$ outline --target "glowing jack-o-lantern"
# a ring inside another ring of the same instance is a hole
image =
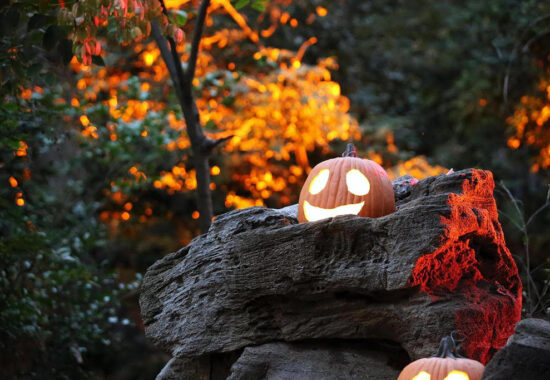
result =
[[[442,339],[438,352],[434,357],[420,359],[411,363],[405,367],[399,375],[398,380],[481,380],[484,371],[484,367],[480,362],[462,357],[456,353],[456,347],[453,338],[450,336]]]
[[[331,159],[320,163],[312,169],[300,193],[298,218],[299,222],[315,221],[340,215],[352,214],[367,217],[379,217],[395,212],[395,202],[393,188],[390,180],[384,169],[373,161],[356,157],[356,153],[354,145],[349,143],[342,157]]]

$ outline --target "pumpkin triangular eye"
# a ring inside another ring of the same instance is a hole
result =
[[[328,169],[322,169],[317,175],[311,182],[309,188],[309,192],[314,195],[320,193],[325,187],[327,183],[329,178],[330,170]]]
[[[355,195],[359,196],[366,195],[370,190],[370,183],[366,177],[360,171],[356,169],[351,169],[353,170],[348,171],[346,175],[346,182],[349,192]]]

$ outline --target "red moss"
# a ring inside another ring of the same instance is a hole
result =
[[[426,254],[418,259],[413,270],[410,283],[433,297],[452,292],[454,298],[465,298],[465,307],[456,312],[456,327],[465,338],[462,348],[469,357],[486,363],[497,350],[505,344],[521,314],[521,284],[517,268],[509,251],[506,247],[503,233],[498,218],[498,212],[493,195],[494,183],[491,172],[472,170],[471,175],[465,175],[462,194],[450,194],[447,203],[450,207],[450,215],[441,219],[446,228],[441,244],[434,252]]]

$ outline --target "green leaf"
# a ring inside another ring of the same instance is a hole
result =
[[[174,23],[179,27],[182,27],[186,25],[188,18],[188,13],[182,10],[172,10],[172,14],[173,14],[172,18]]]
[[[227,96],[223,98],[222,103],[224,106],[229,107],[235,102],[235,97],[233,96]]]
[[[239,10],[243,8],[249,4],[250,0],[238,0],[236,4],[235,3],[235,7],[238,11]]]
[[[20,143],[19,141],[11,140],[6,140],[2,142],[8,147],[8,148],[15,151],[15,150],[19,150],[17,149],[21,148]]]
[[[265,2],[264,0],[256,0],[258,1],[254,1],[254,3],[252,3],[251,7],[256,10],[261,12],[265,11],[266,7]]]
[[[92,63],[93,63],[99,66],[105,66],[105,63],[102,57],[98,55],[93,55],[92,58]]]

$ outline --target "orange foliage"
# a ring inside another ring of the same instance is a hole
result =
[[[507,122],[515,128],[515,135],[510,137],[507,142],[508,146],[513,149],[518,149],[523,144],[538,149],[539,153],[530,169],[535,172],[544,169],[550,168],[550,78],[540,80],[539,89],[541,96],[523,96],[513,115],[507,119]]]
[[[410,159],[406,161],[398,163],[395,167],[389,169],[388,174],[392,180],[400,176],[408,174],[418,179],[422,179],[426,177],[438,175],[447,173],[449,169],[438,165],[433,166],[429,164],[424,156],[418,156]]]
[[[225,157],[224,167],[212,166],[211,175],[216,176],[228,171],[223,179],[251,195],[238,194],[236,188],[223,187],[226,207],[240,208],[263,204],[275,195],[278,203],[287,204],[297,199],[297,189],[311,168],[308,155],[319,147],[328,153],[327,145],[334,140],[359,140],[361,135],[357,122],[348,114],[349,100],[341,95],[340,86],[332,80],[330,70],[338,69],[335,60],[329,57],[315,66],[304,65],[301,61],[306,49],[317,42],[315,36],[307,40],[296,53],[286,50],[259,46],[254,58],[263,59],[273,67],[279,66],[268,74],[249,75],[233,73],[233,78],[241,78],[230,94],[229,90],[213,93],[208,85],[202,86],[206,76],[218,73],[219,68],[211,51],[216,47],[235,46],[246,38],[259,44],[259,34],[248,26],[246,19],[234,9],[229,0],[212,0],[210,12],[218,10],[227,14],[236,22],[239,28],[218,30],[203,38],[193,85],[203,90],[196,100],[203,125],[209,123],[217,126],[215,131],[208,134],[213,138],[233,136],[222,149]],[[83,127],[82,134],[89,138],[97,138],[102,130],[106,130],[111,141],[116,141],[118,121],[129,123],[142,119],[150,112],[163,110],[167,105],[163,100],[124,99],[121,90],[127,90],[131,72],[121,72],[115,69],[108,72],[105,68],[91,68],[73,59],[70,66],[82,76],[76,85],[80,93],[70,101],[73,106],[93,106],[99,97],[108,108],[111,119],[105,126],[94,126],[85,113],[79,118]],[[141,91],[148,92],[155,83],[165,83],[170,76],[160,57],[160,52],[154,43],[135,45],[134,51],[139,60],[134,64],[140,71]],[[187,170],[182,162],[168,170],[162,171],[150,180],[153,187],[171,194],[196,189],[197,183],[194,170]],[[177,139],[166,142],[165,149],[171,151],[187,149],[190,145],[183,120],[172,111],[167,113],[167,125],[181,133]],[[113,201],[120,205],[121,210],[101,217],[110,219],[130,220],[129,209],[123,209],[126,199],[118,192],[109,192]],[[298,21],[274,6],[273,23],[297,25]],[[136,163],[127,170],[136,182],[148,180]],[[189,0],[165,1],[168,8],[177,8],[192,4]],[[178,50],[184,62],[188,60],[188,47],[180,43]],[[326,9],[319,7],[316,11],[319,16],[326,14]],[[223,64],[232,70],[237,66],[233,62]],[[224,86],[223,76],[217,80],[216,86]],[[224,101],[229,95],[234,99],[229,105]],[[147,130],[142,130],[141,137],[148,138]],[[211,183],[210,188],[217,189],[216,183]],[[97,97],[100,93],[108,96]]]
[[[308,152],[320,147],[326,147],[331,140],[338,139],[347,140],[360,138],[358,124],[348,113],[349,100],[341,95],[339,85],[331,80],[330,70],[337,66],[331,57],[313,67],[305,65],[287,65],[287,62],[298,62],[307,47],[317,41],[313,38],[306,42],[297,54],[284,50],[264,47],[258,52],[268,60],[283,67],[270,74],[257,77],[243,75],[237,87],[243,89],[233,94],[235,100],[231,107],[224,105],[221,96],[211,96],[207,89],[197,101],[203,124],[213,121],[219,130],[213,137],[234,136],[224,147],[229,162],[240,162],[239,167],[250,168],[247,172],[231,169],[233,181],[240,183],[242,188],[251,193],[252,197],[248,198],[229,192],[226,197],[226,206],[239,208],[260,205],[274,193],[278,193],[285,204],[296,198],[289,184],[299,184],[310,169],[309,165]],[[150,110],[162,110],[167,104],[148,100],[118,99],[118,89],[122,89],[129,73],[106,75],[103,69],[96,71],[87,71],[79,81],[85,97],[102,91],[112,95],[104,102],[109,108],[110,115],[114,120],[121,119],[126,122],[142,119]],[[184,166],[175,166],[171,172],[161,172],[152,185],[169,193],[196,189],[196,180],[194,170],[187,172]],[[168,74],[163,64],[156,60],[149,66],[148,58],[159,54],[155,45],[142,46],[140,57],[142,67],[151,67],[140,74],[142,79],[152,82],[167,79]],[[212,57],[208,52],[203,52],[196,63],[199,82],[204,76],[217,70]],[[191,145],[185,133],[177,139],[166,144],[166,150],[185,149]],[[97,138],[97,128],[91,125],[87,115],[81,115],[80,120],[85,129],[82,135]],[[174,130],[183,130],[186,124],[171,111],[166,120]],[[135,166],[128,171],[138,180],[146,178],[144,173],[138,172]],[[107,128],[116,138],[116,124],[108,124]],[[220,175],[221,169],[216,166],[212,168],[212,175]],[[295,162],[293,173],[288,176],[288,166]],[[278,166],[277,162],[290,162]],[[147,139],[147,133],[141,135]]]
[[[32,90],[30,89],[22,89],[20,96],[21,98],[26,100],[30,100],[32,96]]]
[[[224,149],[229,155],[247,164],[251,169],[248,173],[236,172],[232,177],[253,195],[251,200],[228,196],[230,205],[240,208],[256,204],[256,200],[269,198],[272,192],[276,192],[290,199],[296,198],[286,183],[302,182],[302,176],[310,169],[307,151],[312,151],[317,147],[326,147],[331,140],[338,139],[347,140],[360,138],[360,132],[356,121],[347,113],[349,106],[348,99],[340,95],[340,89],[338,84],[330,80],[330,73],[327,67],[331,60],[327,60],[314,67],[303,65],[297,68],[293,66],[274,72],[259,79],[245,76],[241,81],[244,91],[236,95],[232,110],[220,105],[204,115],[204,120],[214,120],[220,128],[234,136],[226,145]],[[284,56],[289,52],[274,49],[264,49],[263,54],[269,59]],[[288,164],[281,166],[277,162],[295,162],[300,169],[299,175],[288,176]],[[204,110],[204,102],[198,101],[199,109]]]
[[[15,155],[19,157],[23,157],[27,155],[27,152],[28,146],[25,141],[20,141],[19,144],[19,148],[16,150]]]
[[[242,15],[234,8],[229,0],[212,0],[211,10],[213,10],[219,7],[223,7],[224,9],[234,20],[251,41],[258,43],[259,41],[259,37],[257,32],[253,30],[247,25],[246,21]]]
[[[25,205],[25,201],[23,197],[21,192],[18,192],[16,195],[15,203],[19,206],[21,207]]]
[[[321,6],[317,6],[316,11],[317,14],[321,17],[323,17],[327,15],[328,13],[327,9]]]
[[[169,9],[178,9],[182,7],[184,5],[190,2],[192,0],[164,0],[165,6]]]

